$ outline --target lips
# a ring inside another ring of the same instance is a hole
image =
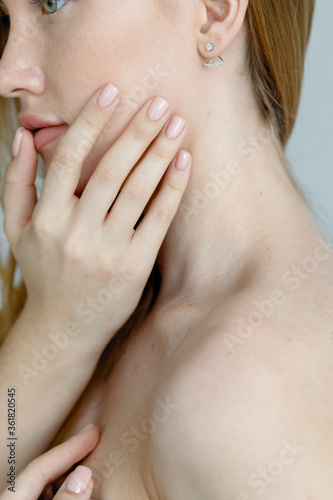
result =
[[[62,124],[57,126],[45,127],[33,132],[34,140],[35,147],[37,151],[39,151],[46,146],[52,142],[58,139],[70,126],[66,124]]]
[[[36,115],[29,114],[25,114],[18,118],[20,125],[28,130],[33,134],[35,147],[37,151],[41,150],[45,146],[59,138],[69,127],[66,123],[61,123],[50,120],[40,117]]]

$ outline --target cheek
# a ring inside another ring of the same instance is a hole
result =
[[[84,14],[71,23],[71,29],[62,31],[61,24],[51,28],[59,33],[53,49],[47,75],[56,101],[61,104],[59,117],[71,125],[81,111],[83,106],[95,91],[110,81],[121,89],[122,97],[117,109],[84,163],[76,195],[80,196],[99,161],[117,139],[135,114],[150,97],[160,94],[168,98],[169,79],[173,77],[173,68],[168,59],[168,53],[170,34],[163,32],[166,28],[152,0],[130,1],[96,0],[96,4],[100,4],[101,8]],[[44,155],[47,169],[51,159],[51,152]],[[71,9],[71,21],[76,11]],[[162,45],[158,45],[157,40],[162,40]]]
[[[52,25],[49,35],[50,46],[47,51],[51,56],[47,63],[47,73],[57,102],[63,103],[63,109],[70,110],[72,117],[77,115],[83,102],[97,89],[110,81],[122,89],[122,101],[126,103],[127,112],[131,112],[151,96],[164,87],[172,71],[170,51],[171,35],[167,30],[168,25],[161,17],[161,12],[157,9],[155,0],[121,0],[95,0],[94,9],[83,7],[73,1],[67,15],[58,24]],[[67,28],[70,20],[70,29]]]

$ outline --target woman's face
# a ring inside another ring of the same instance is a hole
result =
[[[155,0],[41,0],[41,4],[33,4],[28,0],[5,0],[4,11],[10,15],[10,35],[0,63],[0,93],[6,97],[19,97],[22,105],[21,114],[30,113],[57,122],[64,122],[71,125],[87,101],[100,87],[110,82],[122,90],[122,99],[117,110],[84,164],[80,181],[76,193],[79,197],[99,160],[120,134],[140,107],[152,96],[161,95],[170,100],[173,112],[182,112],[177,105],[180,101],[187,82],[181,80],[186,49],[184,42],[184,31],[190,28],[190,18],[185,12],[189,5],[171,5],[172,1]],[[59,139],[41,150],[47,170]],[[52,5],[59,9],[52,13]]]

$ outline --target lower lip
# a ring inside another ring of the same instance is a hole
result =
[[[46,127],[39,130],[34,134],[34,141],[35,147],[37,151],[41,150],[45,146],[59,138],[62,134],[64,132],[70,127],[66,123],[58,126]]]

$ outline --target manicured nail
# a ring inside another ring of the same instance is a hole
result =
[[[115,100],[117,96],[119,93],[119,89],[113,85],[111,84],[107,84],[102,90],[98,98],[97,102],[100,107],[105,108],[109,107]]]
[[[181,132],[182,132],[184,128],[186,123],[184,119],[182,117],[178,116],[174,116],[168,125],[166,130],[166,134],[169,139],[173,139],[179,136]]]
[[[83,432],[93,427],[94,424],[88,424],[88,425],[84,427],[84,428],[79,431],[79,433]]]
[[[70,475],[67,482],[66,489],[71,492],[76,493],[83,493],[87,488],[89,484],[90,480],[92,476],[92,470],[87,467],[79,465]]]
[[[175,165],[176,169],[181,170],[185,170],[189,163],[190,158],[190,154],[186,151],[183,150],[179,152],[176,159],[176,163]]]
[[[86,426],[75,433],[74,435],[77,435],[84,432],[89,429],[93,427],[95,427],[98,431],[100,434],[101,430],[96,424],[90,424]]]
[[[21,127],[17,129],[13,143],[13,156],[16,157],[18,156],[23,136],[23,132],[22,134],[23,128]]]
[[[148,116],[151,120],[156,121],[157,121],[162,118],[162,117],[166,112],[168,109],[170,105],[168,101],[161,97],[156,97],[153,101],[149,107],[148,112]]]

